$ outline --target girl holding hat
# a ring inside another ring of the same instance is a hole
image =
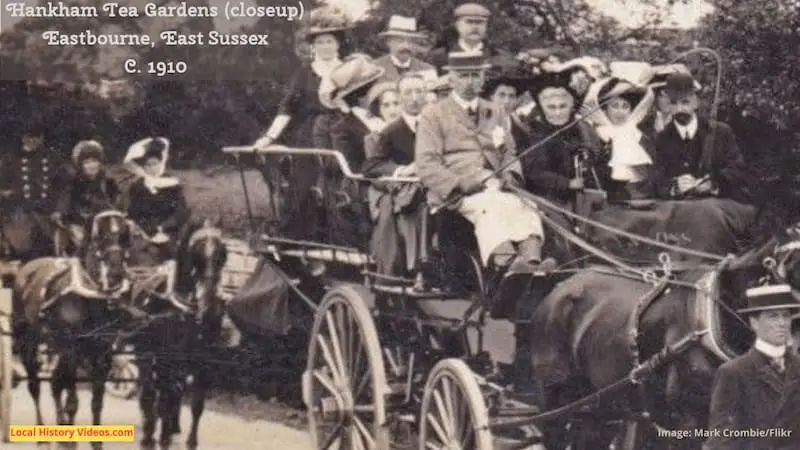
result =
[[[605,183],[610,203],[649,198],[655,195],[649,175],[655,155],[655,145],[650,136],[642,132],[641,127],[653,104],[655,95],[645,84],[650,79],[650,65],[645,63],[630,63],[625,66],[638,73],[618,73],[611,77],[596,82],[587,95],[586,104],[593,109],[600,107],[589,118],[596,126],[596,130],[608,150],[609,160],[607,164],[610,169],[609,180]]]
[[[367,107],[372,117],[379,118],[383,124],[379,129],[371,132],[365,136],[364,140],[365,158],[374,153],[371,149],[377,144],[378,134],[385,125],[401,117],[402,111],[398,95],[398,87],[396,82],[382,82],[374,85],[367,94]]]
[[[140,177],[130,188],[129,195],[128,215],[150,238],[153,243],[160,244],[173,243],[184,224],[188,221],[190,214],[179,179],[165,175],[169,154],[170,143],[168,139],[160,137],[142,139],[133,144],[129,149],[124,161],[126,168]]]
[[[86,229],[95,215],[106,210],[116,208],[119,200],[119,189],[114,180],[107,176],[103,167],[105,160],[104,148],[99,142],[92,140],[78,142],[72,150],[72,161],[76,169],[76,174],[59,200],[54,219],[66,225],[71,243],[75,250],[82,248]]]
[[[305,39],[311,48],[312,58],[310,62],[298,68],[279,107],[279,111],[265,135],[255,143],[256,147],[265,147],[274,143],[280,138],[282,142],[293,147],[309,147],[313,144],[311,139],[314,120],[320,114],[324,113],[325,109],[319,100],[318,94],[321,81],[328,77],[333,69],[340,65],[345,51],[345,33],[349,28],[349,20],[341,9],[327,6],[316,9],[311,12],[308,26],[305,30]]]

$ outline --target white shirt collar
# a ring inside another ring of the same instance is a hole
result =
[[[411,64],[412,60],[410,57],[408,61],[402,62],[393,55],[389,54],[390,58],[395,66],[399,68],[405,69],[409,69]]]
[[[693,115],[689,123],[685,127],[675,122],[674,123],[679,135],[683,139],[687,138],[692,139],[696,135],[698,128],[698,123],[697,116]]]
[[[412,116],[405,113],[402,113],[402,117],[405,122],[407,125],[412,131],[412,132],[416,132],[416,127],[418,120],[418,116]]]
[[[318,59],[314,59],[311,64],[312,69],[318,76],[323,77],[327,77],[331,72],[335,68],[341,64],[341,60],[336,59],[325,61]]]
[[[465,100],[453,91],[452,97],[459,106],[460,106],[466,111],[470,109],[476,110],[478,106],[478,97],[470,101]]]
[[[785,356],[786,350],[786,346],[776,346],[760,339],[756,339],[754,347],[758,351],[767,356],[771,358],[781,358]]]
[[[483,51],[484,47],[484,46],[483,42],[479,43],[478,45],[474,47],[470,47],[463,39],[459,39],[458,44],[461,49],[465,51]]]

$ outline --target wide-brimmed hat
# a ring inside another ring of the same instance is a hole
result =
[[[352,93],[373,83],[384,75],[385,69],[377,65],[371,60],[364,57],[362,58],[355,58],[345,62],[333,69],[329,75],[326,88],[320,90],[319,94],[320,102],[326,107],[332,109],[336,108],[336,100],[342,99]]]
[[[543,72],[533,76],[528,89],[533,99],[538,103],[540,94],[547,89],[552,88],[565,90],[577,103],[580,97],[570,85],[570,79],[571,71],[567,71],[551,72]]]
[[[596,92],[598,104],[602,103],[613,97],[621,97],[627,100],[631,105],[631,109],[635,108],[647,93],[648,84],[654,75],[654,71],[651,65],[647,63],[630,61],[622,62],[617,61],[609,64],[610,77],[596,81],[594,86],[590,87],[590,92]]]
[[[467,52],[452,52],[448,54],[448,64],[443,67],[443,70],[452,71],[465,71],[486,70],[492,68],[491,64],[487,62],[485,55],[479,51],[471,51]]]
[[[101,162],[105,162],[105,154],[103,146],[97,140],[84,140],[79,142],[73,147],[72,154],[72,160],[75,165],[79,166],[88,159],[95,159]]]
[[[746,291],[747,303],[747,307],[737,311],[742,314],[749,314],[763,311],[789,309],[790,310],[800,310],[800,302],[789,284],[779,284],[777,285],[768,285],[751,288]]]
[[[553,69],[556,72],[562,72],[571,73],[575,71],[582,70],[586,72],[588,76],[596,80],[601,78],[607,74],[609,70],[605,63],[598,58],[589,56],[582,56],[564,62]]]
[[[390,37],[404,37],[419,40],[423,40],[427,37],[425,34],[418,31],[418,26],[416,18],[397,15],[392,15],[388,21],[386,30],[378,34],[378,39],[384,39]]]
[[[309,15],[309,21],[303,33],[307,42],[311,42],[316,37],[323,34],[340,34],[350,29],[351,25],[349,18],[342,9],[330,6],[324,6],[312,10]]]
[[[381,82],[373,85],[370,89],[367,94],[367,105],[368,109],[372,109],[376,102],[378,102],[384,93],[395,90],[396,91],[398,86],[398,82]]]
[[[454,9],[453,14],[454,18],[469,17],[477,17],[484,18],[488,19],[491,15],[491,11],[484,6],[478,3],[470,2],[472,3],[465,3],[460,5]]]
[[[691,74],[681,73],[674,73],[667,76],[666,82],[664,87],[664,91],[671,99],[676,100],[695,93],[699,91],[697,82],[692,76]]]

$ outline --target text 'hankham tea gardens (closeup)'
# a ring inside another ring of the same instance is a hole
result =
[[[302,19],[305,8],[302,2],[289,0],[284,4],[258,5],[248,0],[212,0],[206,5],[193,5],[186,2],[117,2],[111,1],[96,5],[84,5],[61,1],[39,3],[12,1],[3,3],[2,12],[4,17],[18,20],[24,18],[54,18],[54,26],[41,34],[42,43],[46,46],[119,47],[140,48],[134,51],[140,56],[146,53],[148,48],[155,49],[175,47],[229,47],[252,48],[270,46],[270,30],[262,26],[257,27],[237,26],[240,22],[252,24],[264,18],[291,22]],[[124,74],[141,74],[159,77],[174,75],[188,75],[191,71],[191,61],[148,57],[146,62],[136,58],[129,58],[122,62]],[[93,18],[135,22],[139,19],[162,19],[165,25],[155,31],[150,27],[118,27],[110,29],[77,26],[73,21]],[[216,26],[203,30],[188,30],[181,24],[188,19],[208,19]],[[65,27],[58,26],[62,20]]]

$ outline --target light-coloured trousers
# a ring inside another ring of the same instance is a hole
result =
[[[512,193],[500,190],[499,180],[491,179],[486,182],[486,190],[463,198],[458,210],[460,214],[473,224],[482,262],[486,266],[493,252],[497,247],[506,242],[520,242],[534,236],[544,240],[543,228],[538,209],[533,205],[522,201],[519,197]]]

